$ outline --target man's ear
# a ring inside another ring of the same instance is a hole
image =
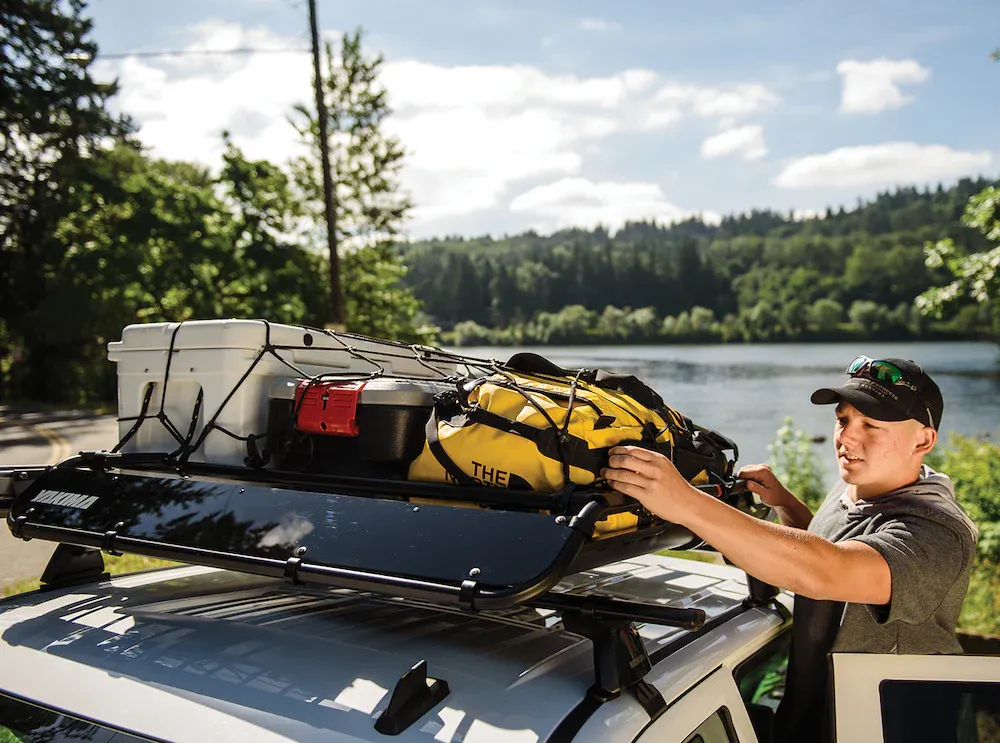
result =
[[[917,439],[916,448],[915,453],[923,457],[932,451],[937,441],[938,433],[935,429],[929,426],[922,426],[921,431]]]

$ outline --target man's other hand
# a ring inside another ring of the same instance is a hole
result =
[[[788,506],[795,500],[795,496],[781,484],[768,465],[762,464],[746,465],[737,473],[737,477],[746,480],[749,489],[766,505],[773,508]]]

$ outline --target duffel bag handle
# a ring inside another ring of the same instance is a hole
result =
[[[559,377],[573,377],[577,375],[577,371],[560,367],[548,359],[538,354],[527,352],[513,354],[503,366],[513,371],[538,374]],[[585,370],[580,378],[588,381],[592,381],[597,372],[593,370]]]
[[[514,371],[560,377],[576,377],[583,381],[592,383],[601,388],[626,394],[641,405],[663,415],[667,407],[660,395],[634,375],[615,374],[607,371],[596,369],[571,370],[560,367],[541,355],[529,352],[521,352],[510,357],[505,366]]]

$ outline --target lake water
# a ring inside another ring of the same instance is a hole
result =
[[[792,417],[794,427],[827,439],[816,445],[830,485],[836,472],[832,441],[834,406],[812,406],[808,397],[820,386],[839,386],[846,378],[843,370],[854,357],[862,353],[874,358],[896,357],[916,360],[935,380],[941,388],[945,404],[940,434],[945,442],[950,431],[969,435],[996,434],[1000,426],[1000,347],[991,343],[948,342],[944,343],[871,343],[732,345],[622,346],[507,348],[463,348],[457,350],[475,356],[504,359],[521,349],[540,353],[566,368],[595,367],[634,374],[659,392],[665,401],[701,425],[716,430],[735,440],[741,450],[738,465],[768,461],[767,447],[786,417]]]

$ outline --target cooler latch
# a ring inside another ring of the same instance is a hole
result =
[[[302,381],[297,386],[295,395],[296,429],[307,433],[346,436],[357,436],[359,432],[357,421],[357,406],[365,382],[318,382]]]

